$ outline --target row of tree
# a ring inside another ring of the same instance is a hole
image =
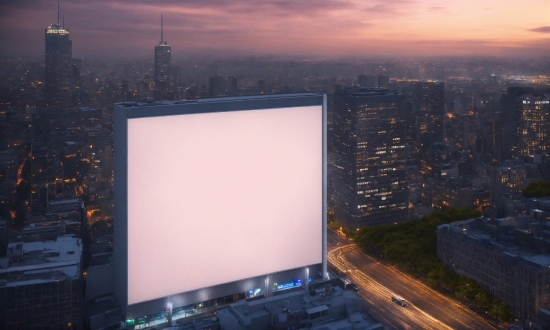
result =
[[[437,245],[436,227],[439,225],[480,216],[480,212],[476,210],[452,208],[445,212],[435,212],[420,219],[403,223],[373,227],[363,227],[353,236],[357,245],[364,249],[374,249],[382,253],[384,257],[409,273],[426,281],[432,286],[438,288],[443,288],[452,292],[460,299],[472,304],[503,321],[508,321],[511,317],[510,306],[481,287],[476,281],[456,273],[450,269],[436,257]]]

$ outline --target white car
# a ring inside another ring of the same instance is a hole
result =
[[[398,304],[403,307],[407,306],[407,304],[404,299],[398,296],[393,296],[392,295],[391,300],[394,302]]]

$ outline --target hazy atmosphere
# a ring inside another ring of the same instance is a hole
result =
[[[550,2],[546,0],[517,1],[499,0],[476,1],[472,0],[371,0],[367,1],[335,0],[292,1],[288,0],[244,1],[213,0],[161,1],[138,0],[90,1],[61,1],[61,20],[75,41],[72,55],[81,57],[92,56],[124,57],[145,56],[151,53],[150,45],[160,40],[160,13],[164,14],[164,35],[173,48],[175,56],[207,53],[211,55],[245,54],[258,55],[298,55],[332,57],[348,56],[409,56],[442,55],[538,56],[548,54],[550,46]],[[1,48],[0,55],[37,57],[44,53],[44,28],[56,21],[56,0],[6,0],[0,6],[0,44],[7,46]]]

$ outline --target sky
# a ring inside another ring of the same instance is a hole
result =
[[[73,41],[73,57],[143,57],[152,55],[154,47],[160,40],[160,15],[164,14],[164,37],[172,47],[173,58],[205,54],[214,56],[235,55],[291,55],[325,57],[404,56],[548,56],[550,52],[550,0],[92,0],[62,0],[60,4],[62,17]],[[44,57],[44,28],[57,21],[56,0],[1,0],[0,5],[0,56]]]

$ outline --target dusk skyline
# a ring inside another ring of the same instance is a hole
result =
[[[153,47],[160,39],[160,14],[164,13],[164,37],[171,44],[174,57],[201,54],[216,56],[233,55],[298,55],[320,57],[404,56],[545,56],[550,52],[550,0],[534,0],[526,2],[489,0],[480,3],[472,0],[456,1],[407,0],[369,1],[336,0],[297,2],[284,0],[250,1],[169,1],[125,0],[84,2],[85,1],[61,1],[61,14],[74,42],[72,54],[76,57],[151,57]],[[48,0],[32,1],[28,0],[16,1],[8,0],[0,5],[0,56],[42,57],[44,53],[44,30],[48,25],[56,22],[56,1]]]

